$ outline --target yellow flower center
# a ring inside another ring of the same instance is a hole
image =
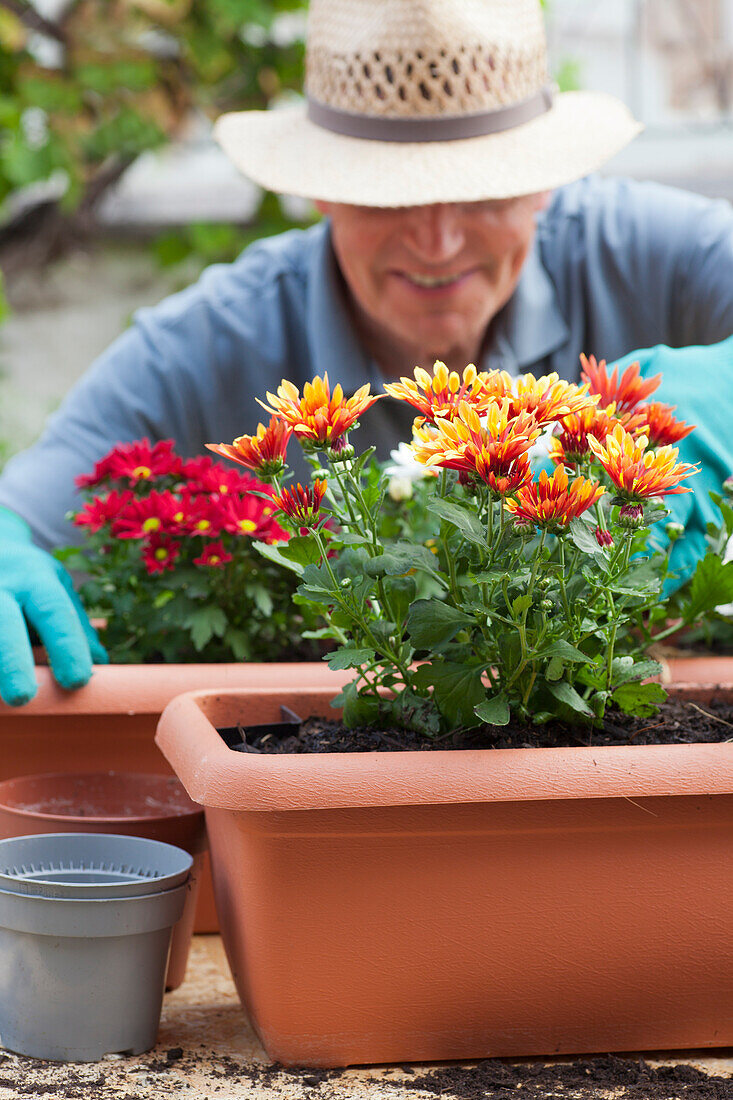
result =
[[[215,564],[219,563],[221,559],[219,555],[211,555],[208,560],[211,564]]]
[[[228,492],[229,491],[228,486],[224,484],[220,484],[219,487],[219,491],[223,494]]]
[[[155,517],[150,517],[144,521],[142,527],[145,532],[153,532],[158,530],[161,526],[161,522],[159,518]]]
[[[241,530],[248,533],[254,531],[256,528],[256,524],[252,520],[248,519],[241,520],[239,525]]]
[[[196,530],[207,530],[211,526],[210,521],[206,520],[207,519],[203,519],[196,522]]]
[[[154,556],[156,560],[160,561],[164,561],[168,555],[168,551],[162,547],[158,547],[154,552]]]
[[[175,513],[173,518],[177,522],[182,522],[184,518],[184,513],[181,511]]]
[[[149,478],[152,472],[150,468],[146,466],[137,466],[133,471],[133,476],[138,479],[145,478]]]

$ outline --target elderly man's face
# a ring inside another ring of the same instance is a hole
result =
[[[504,200],[385,209],[319,202],[317,208],[332,219],[333,244],[339,265],[350,291],[357,324],[367,347],[387,373],[402,373],[416,363],[430,366],[437,357],[456,367],[477,358],[490,321],[512,295],[533,240],[537,213],[547,205],[548,193]]]

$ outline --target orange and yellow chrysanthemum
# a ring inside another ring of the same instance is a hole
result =
[[[598,501],[605,491],[600,484],[580,476],[569,484],[567,473],[562,466],[557,466],[551,478],[544,469],[540,474],[538,482],[531,482],[519,489],[514,499],[506,499],[505,506],[515,516],[544,528],[567,527],[570,522]]]
[[[207,449],[254,471],[264,480],[280,474],[284,466],[287,448],[293,430],[287,424],[272,416],[267,427],[259,423],[255,435],[244,435],[235,439],[232,444],[206,444]]]
[[[556,372],[538,378],[528,373],[513,381],[511,392],[507,395],[510,402],[510,416],[517,416],[522,412],[531,413],[540,425],[546,425],[565,417],[596,406],[598,402],[598,397],[588,395],[587,385],[581,387],[575,384],[560,380]]]
[[[618,378],[618,368],[615,368],[609,379],[605,359],[598,362],[594,356],[587,357],[581,353],[580,357],[582,368],[581,377],[589,385],[590,393],[600,395],[600,406],[606,406],[613,402],[616,406],[618,417],[634,409],[659,387],[662,377],[661,373],[649,379],[641,379],[639,362],[632,363]]]
[[[657,402],[644,405],[640,410],[646,425],[646,434],[649,440],[649,446],[653,448],[672,445],[679,442],[694,430],[694,425],[689,425],[682,421],[677,420],[673,415],[676,407]]]
[[[601,443],[619,422],[613,414],[616,408],[612,405],[605,409],[589,406],[576,413],[561,418],[558,424],[557,432],[550,441],[549,456],[554,463],[572,465],[587,459],[591,453],[588,438],[592,435]]]
[[[315,479],[312,486],[304,487],[299,483],[294,486],[283,488],[279,494],[274,495],[273,500],[281,511],[300,527],[307,528],[313,528],[317,526],[321,518],[320,509],[327,486],[327,480]]]
[[[634,438],[619,424],[602,444],[591,438],[590,445],[594,454],[607,473],[619,496],[629,503],[641,503],[653,497],[689,492],[689,487],[683,487],[678,482],[700,471],[698,466],[677,462],[679,451],[671,446],[662,447],[655,451],[648,449],[648,441],[646,436]]]
[[[531,479],[532,473],[528,452],[531,445],[537,438],[540,430],[534,418],[527,413],[513,419],[509,415],[509,402],[504,400],[491,405],[486,412],[483,423],[475,408],[465,402],[461,403],[452,419],[438,419],[436,426],[417,427],[414,432],[412,448],[417,459],[428,467],[437,466],[453,469],[484,481],[493,492],[502,495],[514,491]]]
[[[277,394],[267,393],[268,405],[258,399],[260,405],[267,411],[289,426],[303,443],[309,443],[322,447],[329,447],[341,439],[354,425],[362,414],[380,399],[381,395],[371,395],[369,383],[362,386],[352,397],[346,398],[341,385],[337,384],[331,394],[328,373],[322,377],[316,376],[313,381],[305,384],[302,399],[298,389],[290,382],[284,379],[278,388]]]
[[[427,423],[435,423],[439,418],[450,419],[458,413],[459,406],[466,403],[481,413],[485,412],[492,401],[505,395],[511,391],[511,378],[505,371],[479,372],[472,363],[464,369],[462,377],[458,372],[448,370],[444,363],[435,361],[432,377],[429,372],[420,367],[414,368],[414,380],[403,376],[399,382],[384,384],[385,392],[394,398],[408,403],[417,409]]]

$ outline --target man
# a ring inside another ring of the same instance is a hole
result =
[[[636,135],[639,127],[620,103],[600,93],[555,94],[547,85],[544,35],[538,0],[313,0],[310,14],[305,105],[280,111],[238,113],[220,119],[217,136],[233,160],[262,186],[311,197],[327,220],[312,229],[253,244],[233,265],[210,268],[195,286],[136,316],[135,324],[116,341],[77,385],[35,446],[8,463],[0,484],[0,694],[11,704],[25,703],[36,691],[25,620],[38,630],[60,684],[71,688],[87,681],[93,660],[106,659],[64,572],[45,551],[73,537],[64,515],[74,503],[73,479],[119,440],[174,437],[183,454],[255,429],[257,396],[287,377],[298,386],[325,370],[349,392],[368,379],[375,385],[440,358],[456,369],[468,363],[577,378],[580,351],[626,362],[641,357],[643,373],[665,372],[661,396],[699,429],[680,446],[684,458],[704,465],[695,493],[675,499],[676,516],[688,525],[680,566],[687,569],[700,551],[705,520],[711,516],[706,495],[733,467],[730,432],[733,313],[733,214],[729,207],[658,187],[586,177]],[[367,427],[382,456],[409,432],[404,410],[384,400],[373,408]]]

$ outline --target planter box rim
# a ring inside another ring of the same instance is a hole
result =
[[[249,812],[270,812],[460,803],[706,795],[733,794],[733,743],[545,748],[263,755],[234,752],[227,746],[204,711],[240,700],[244,709],[256,701],[269,707],[269,721],[274,720],[282,703],[303,714],[329,714],[327,693],[317,687],[286,691],[265,687],[261,690],[195,691],[180,695],[167,705],[158,724],[156,742],[195,801],[209,808]],[[675,688],[699,695],[705,687],[697,684]]]
[[[93,674],[88,684],[71,692],[60,688],[48,666],[37,666],[35,671],[38,682],[38,693],[30,702],[21,707],[12,707],[0,701],[0,716],[97,714],[158,715],[173,697],[188,690],[193,682],[200,686],[198,690],[247,688],[253,685],[275,688],[287,679],[321,686],[335,695],[349,678],[346,674],[332,672],[324,662],[260,663],[235,663],[169,664],[114,664],[94,666]],[[124,701],[121,707],[121,691]]]

